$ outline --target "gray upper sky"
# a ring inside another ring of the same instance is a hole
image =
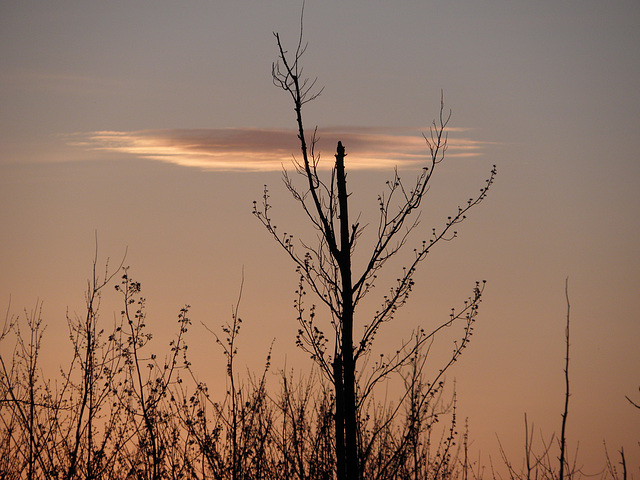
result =
[[[437,114],[442,90],[447,107],[453,109],[450,156],[432,190],[423,220],[426,233],[482,185],[493,163],[498,166],[498,180],[488,198],[460,229],[460,236],[427,261],[403,320],[389,337],[405,335],[419,324],[426,326],[467,295],[475,280],[487,278],[488,284],[475,340],[455,371],[461,416],[468,416],[474,447],[497,460],[495,434],[513,444],[513,456],[521,455],[524,411],[548,435],[560,427],[565,306],[563,281],[569,276],[572,305],[573,390],[569,437],[590,472],[603,463],[603,439],[614,451],[623,444],[638,466],[640,418],[623,396],[638,398],[640,321],[636,303],[640,289],[640,158],[636,144],[640,134],[640,4],[636,1],[509,2],[505,1],[306,1],[304,72],[325,89],[320,97],[305,108],[306,127],[320,127],[324,160],[330,162],[335,141],[344,140],[353,170],[349,178],[356,208],[368,211],[396,163],[408,176],[420,151],[421,134]],[[290,308],[297,276],[249,212],[268,183],[282,228],[300,228],[301,218],[279,181],[279,168],[296,149],[294,109],[286,95],[271,84],[271,63],[277,58],[274,30],[292,51],[297,41],[301,1],[94,2],[28,1],[0,2],[0,305],[17,314],[41,298],[52,338],[66,339],[65,310],[80,311],[97,230],[101,257],[118,258],[128,245],[128,258],[161,325],[168,325],[184,302],[193,305],[193,319],[215,325],[224,322],[237,293],[242,265],[245,269],[246,363],[259,365],[273,335],[280,361],[294,358],[295,312]],[[212,344],[193,347],[209,352]]]

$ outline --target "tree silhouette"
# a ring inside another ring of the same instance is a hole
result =
[[[368,459],[360,412],[366,398],[376,383],[409,364],[439,329],[459,319],[467,319],[467,326],[461,344],[454,351],[450,364],[454,361],[466,344],[482,293],[484,284],[476,283],[472,295],[459,312],[454,311],[448,320],[428,335],[420,329],[411,340],[406,342],[388,362],[380,362],[371,377],[361,383],[357,378],[358,366],[367,355],[381,326],[392,319],[400,307],[404,305],[413,288],[416,269],[436,244],[456,237],[455,227],[465,219],[468,211],[484,200],[496,174],[495,165],[480,192],[451,215],[440,229],[433,229],[431,238],[421,240],[413,250],[413,257],[402,269],[396,283],[382,299],[380,308],[367,322],[362,335],[354,340],[354,323],[357,306],[376,284],[378,274],[392,257],[405,248],[417,226],[421,204],[447,149],[447,126],[451,113],[446,113],[442,99],[438,121],[433,122],[428,136],[424,136],[429,155],[427,162],[411,184],[405,184],[396,169],[393,178],[386,183],[386,190],[378,196],[379,221],[373,243],[363,247],[357,242],[366,227],[349,220],[349,196],[345,163],[346,149],[340,140],[337,145],[334,165],[328,180],[318,174],[319,155],[316,151],[317,131],[309,135],[303,125],[302,107],[322,94],[322,89],[316,88],[316,81],[303,76],[301,60],[307,46],[303,39],[301,22],[300,35],[295,50],[290,55],[284,48],[279,35],[274,33],[280,58],[272,66],[273,83],[289,94],[294,104],[301,158],[295,160],[295,172],[302,177],[303,187],[296,186],[293,178],[285,171],[284,183],[318,233],[318,245],[313,247],[309,241],[298,241],[290,234],[280,234],[272,220],[268,189],[265,185],[262,203],[254,202],[254,214],[295,264],[300,277],[296,303],[300,327],[297,339],[298,346],[307,351],[332,383],[335,397],[334,412],[335,442],[337,477],[341,479],[360,479]],[[330,313],[331,338],[327,337],[317,318],[315,304],[306,312],[303,299],[306,289],[310,289]],[[353,260],[356,250],[367,259],[364,268],[356,271]],[[429,396],[439,383],[434,382],[420,394]]]

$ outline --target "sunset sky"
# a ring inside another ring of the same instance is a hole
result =
[[[536,442],[560,430],[564,389],[565,280],[568,276],[571,307],[571,401],[568,422],[569,449],[590,474],[604,466],[604,440],[613,457],[622,445],[637,476],[640,462],[640,413],[624,397],[640,402],[640,153],[640,3],[636,1],[362,1],[306,0],[303,30],[309,45],[303,61],[305,73],[325,88],[320,98],[305,106],[304,119],[309,131],[318,126],[324,168],[330,168],[337,140],[346,146],[353,216],[362,211],[362,224],[376,221],[377,197],[397,166],[403,178],[410,179],[428,157],[422,136],[438,113],[441,93],[452,112],[449,154],[435,177],[413,242],[417,245],[482,187],[494,163],[499,173],[486,201],[473,210],[454,241],[440,245],[422,266],[409,304],[380,337],[379,349],[389,352],[415,328],[434,326],[470,294],[476,280],[488,280],[474,339],[446,380],[457,389],[459,418],[468,417],[472,447],[485,465],[500,464],[497,436],[518,464],[524,448],[524,414],[536,428]],[[191,347],[195,363],[212,386],[224,381],[224,364],[213,339],[201,322],[213,329],[228,320],[244,275],[240,362],[259,370],[274,337],[274,367],[306,369],[310,362],[295,348],[296,314],[292,307],[297,280],[294,268],[250,211],[267,184],[278,228],[312,240],[313,234],[280,180],[282,167],[291,169],[291,154],[297,154],[294,111],[289,97],[271,84],[271,64],[277,57],[274,30],[291,51],[296,47],[301,1],[26,1],[0,3],[0,307],[16,317],[42,301],[46,331],[45,365],[57,364],[68,343],[66,312],[80,314],[98,235],[98,265],[116,267],[125,253],[132,276],[142,283],[158,351],[165,347],[181,306],[191,304]],[[108,327],[118,311],[115,292],[104,292],[102,319]],[[372,294],[372,309],[389,287],[382,283]],[[442,352],[451,351],[451,337],[442,336]],[[12,346],[0,344],[4,356]]]

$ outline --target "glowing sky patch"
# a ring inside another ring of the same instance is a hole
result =
[[[77,139],[70,144],[88,149],[115,152],[206,170],[235,171],[277,171],[290,164],[294,156],[299,155],[296,133],[292,130],[240,128],[222,129],[192,129],[146,130],[128,132],[118,131],[100,131],[76,135]],[[418,165],[428,160],[429,151],[420,129],[410,129],[371,127],[342,127],[319,130],[316,151],[321,153],[320,168],[331,168],[333,152],[338,139],[346,146],[349,157],[350,167],[356,169],[375,169]],[[447,155],[451,157],[466,157],[480,155],[484,142],[458,137],[449,139]]]

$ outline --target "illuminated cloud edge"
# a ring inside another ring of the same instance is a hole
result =
[[[174,129],[130,131],[100,131],[74,134],[69,144],[91,150],[121,153],[137,157],[206,170],[231,171],[278,171],[291,165],[292,161],[301,157],[296,131],[281,129],[235,128],[220,129]],[[417,166],[429,160],[429,150],[421,132],[428,133],[428,129],[369,127],[338,127],[318,130],[316,151],[321,153],[319,168],[327,169],[332,167],[333,152],[339,139],[345,145],[349,158],[349,167],[353,169],[374,169]],[[447,157],[468,157],[482,155],[482,148],[489,142],[482,142],[462,137],[464,129],[450,129]]]

